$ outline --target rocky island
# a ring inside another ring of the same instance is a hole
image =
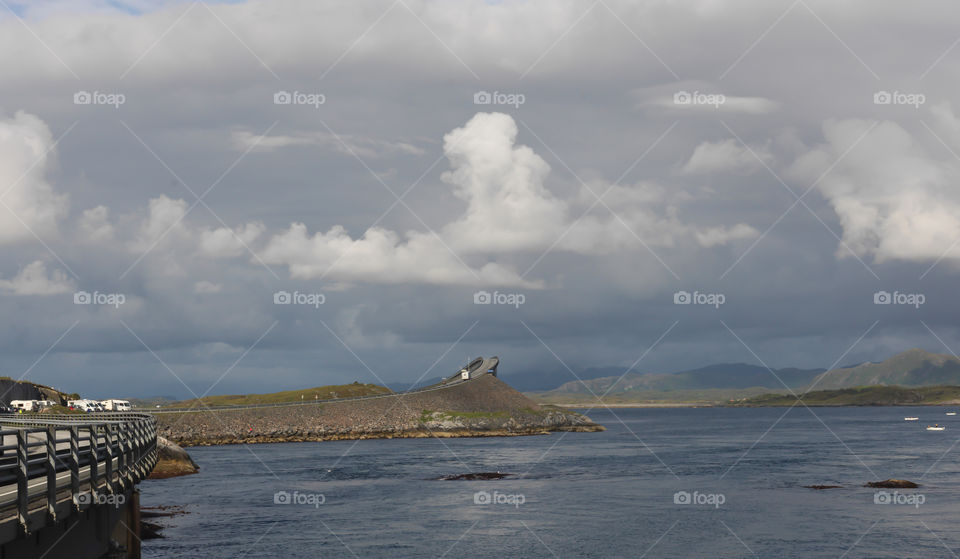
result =
[[[205,409],[199,406],[193,411],[157,413],[159,434],[180,446],[204,446],[228,444],[317,441],[381,438],[508,436],[543,434],[555,431],[603,431],[603,427],[574,411],[538,404],[498,379],[494,374],[481,374],[475,378],[426,391],[394,394],[368,399],[297,404],[269,407],[246,407],[234,409]]]

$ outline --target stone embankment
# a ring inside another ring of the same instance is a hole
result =
[[[373,399],[277,407],[157,414],[160,435],[183,446],[202,446],[226,444],[318,441],[351,439],[504,436],[543,434],[553,431],[600,431],[604,428],[578,413],[560,408],[539,405],[492,375],[485,376],[440,390]]]

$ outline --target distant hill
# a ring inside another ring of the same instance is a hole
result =
[[[908,387],[940,385],[960,385],[960,360],[952,356],[932,353],[919,349],[910,349],[878,363],[869,362],[851,367],[830,370],[814,379],[813,384],[816,390],[824,390],[859,386],[882,385],[892,385]]]
[[[568,382],[573,381],[578,377],[584,380],[591,380],[606,377],[615,377],[623,374],[627,367],[592,367],[575,371],[576,377],[567,369],[559,369],[548,371],[533,371],[501,374],[499,378],[518,391],[529,392],[548,391],[556,388]]]
[[[347,385],[335,385],[265,394],[231,395],[225,395],[207,396],[201,399],[204,405],[211,406],[242,405],[320,400],[392,393],[390,389],[382,386],[355,382]],[[191,407],[199,403],[195,398],[181,401],[169,403],[163,407]]]
[[[960,401],[960,386],[930,386],[914,387],[892,386],[860,386],[860,387],[818,391],[801,394],[803,403],[810,406],[883,406],[906,405],[957,405]],[[780,406],[794,406],[798,400],[792,395],[766,394],[741,400],[729,405],[751,407]]]
[[[824,371],[824,369],[806,369],[786,368],[773,370],[774,375],[765,367],[741,363],[717,364],[683,372],[663,374],[628,374],[621,379],[619,375],[597,378],[589,380],[568,382],[551,391],[550,394],[588,394],[592,391],[597,394],[636,391],[659,391],[762,388],[783,389],[780,379],[791,388],[805,386]]]
[[[167,405],[176,401],[176,398],[169,396],[155,396],[157,397],[143,398],[127,398],[133,408],[154,408],[159,405],[160,406]]]

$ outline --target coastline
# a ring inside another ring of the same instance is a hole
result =
[[[596,432],[606,430],[603,426],[595,424],[579,426],[561,426],[549,429],[543,428],[535,428],[515,430],[494,429],[484,430],[461,429],[436,431],[416,430],[393,432],[359,432],[324,435],[266,435],[197,439],[182,439],[179,443],[183,448],[251,444],[314,442],[353,440],[401,439],[424,438],[468,438],[491,437],[510,437],[548,435],[555,432]]]
[[[537,404],[490,374],[468,382],[454,385],[447,389],[362,400],[332,402],[280,407],[162,413],[157,415],[159,433],[176,444],[186,447],[240,444],[405,438],[499,437],[537,435],[561,431],[593,432],[606,430],[580,413],[561,407]]]

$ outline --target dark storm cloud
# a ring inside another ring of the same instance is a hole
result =
[[[956,185],[960,133],[952,87],[960,52],[947,50],[955,40],[956,12],[950,2],[931,3],[922,10],[871,3],[702,2],[683,4],[517,2],[500,4],[251,2],[234,5],[143,4],[130,13],[62,14],[56,4],[25,17],[36,38],[8,13],[0,17],[4,80],[0,92],[5,157],[0,178],[12,185],[0,225],[3,374],[104,393],[122,384],[124,393],[190,395],[172,371],[200,394],[229,369],[215,392],[266,390],[353,380],[413,380],[439,360],[431,376],[453,368],[468,355],[498,353],[513,371],[631,364],[668,331],[637,369],[665,372],[724,360],[811,367],[882,358],[913,345],[944,353],[957,345],[955,281],[960,198]],[[77,290],[126,296],[120,307],[74,305]],[[877,291],[924,294],[921,307],[873,304]],[[124,94],[121,106],[73,104],[77,91]],[[477,290],[525,296],[522,306],[473,304]],[[273,304],[277,292],[325,295],[321,306]],[[722,306],[673,304],[680,292],[724,295]],[[323,104],[274,104],[275,93],[323,94]],[[474,104],[477,92],[501,93],[491,104]],[[30,167],[66,131],[46,162]],[[444,138],[464,128],[465,145]],[[289,235],[292,223],[302,223],[302,238]],[[374,222],[382,234],[375,243],[367,233]],[[510,117],[473,120],[480,111]],[[25,221],[49,248],[23,229]]]

